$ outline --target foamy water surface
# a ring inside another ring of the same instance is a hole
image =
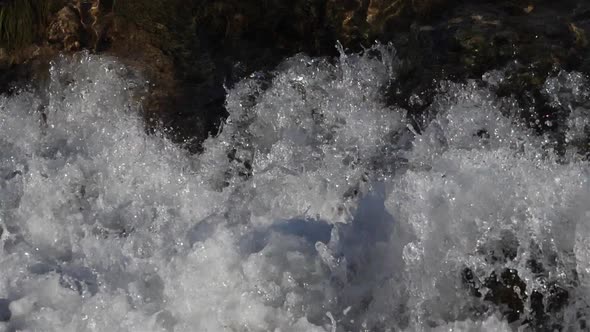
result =
[[[545,89],[552,102],[569,110],[566,138],[569,144],[565,155],[557,156],[548,137],[535,135],[519,122],[516,102],[495,97],[492,89],[500,77],[462,84],[442,82],[431,110],[433,119],[421,129],[407,119],[406,111],[384,104],[386,86],[396,78],[397,59],[391,46],[377,46],[361,55],[344,55],[337,59],[315,59],[301,55],[285,60],[269,78],[254,74],[228,90],[227,109],[230,115],[219,134],[206,140],[204,154],[192,156],[160,135],[147,135],[139,112],[144,81],[113,59],[85,54],[55,60],[47,88],[0,98],[0,304],[0,331],[464,331],[533,330],[540,297],[547,325],[582,330],[590,299],[590,166],[575,151],[588,132],[589,92],[584,76],[564,72],[546,82]],[[503,300],[490,281],[494,276],[523,303],[516,318],[508,315],[511,303]],[[520,281],[505,281],[506,271],[516,271]]]

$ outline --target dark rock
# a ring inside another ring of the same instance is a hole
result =
[[[549,285],[548,290],[549,288],[549,294],[547,304],[547,311],[554,314],[559,312],[565,308],[568,303],[570,296],[568,291],[555,282],[554,282]]]
[[[522,117],[540,132],[551,131],[558,137],[563,132],[558,126],[544,127],[546,116],[562,119],[564,114],[544,106],[546,102],[539,93],[545,78],[559,68],[590,73],[588,37],[590,22],[588,5],[580,1],[566,0],[557,3],[546,0],[476,0],[353,0],[347,1],[321,0],[265,1],[262,9],[259,1],[221,0],[217,1],[191,0],[118,1],[106,0],[78,1],[54,0],[54,7],[59,7],[49,26],[47,39],[53,47],[65,50],[84,48],[115,55],[142,71],[153,84],[146,102],[146,120],[150,128],[165,128],[174,140],[185,145],[192,151],[199,151],[201,142],[210,134],[214,134],[227,114],[224,109],[225,85],[231,87],[233,83],[255,71],[272,69],[285,57],[301,52],[313,55],[335,55],[335,43],[339,39],[345,47],[353,51],[372,44],[374,40],[395,43],[401,62],[399,78],[387,92],[388,102],[409,109],[411,117],[421,118],[430,106],[436,81],[478,78],[487,71],[504,67],[512,63],[519,64],[498,89],[499,96],[516,97],[524,110]],[[16,63],[26,62],[32,55],[24,55]]]
[[[499,306],[503,314],[509,322],[517,321],[524,312],[524,301],[526,298],[526,284],[518,275],[518,271],[511,269],[504,269],[501,273],[499,278],[494,271],[485,281],[484,284],[488,289],[488,293],[484,296],[484,300],[491,302]]]
[[[67,51],[74,51],[80,49],[81,45],[80,40],[81,36],[80,35],[82,26],[78,15],[71,7],[63,7],[56,15],[56,16],[48,28],[48,40],[53,43],[57,43],[59,47]]]
[[[473,296],[479,298],[483,295],[481,293],[479,290],[481,286],[481,285],[477,277],[476,277],[471,269],[466,267],[462,270],[461,275],[462,281],[463,283],[469,291],[472,297]]]
[[[12,314],[9,308],[10,302],[9,300],[5,299],[0,299],[0,322],[7,322],[11,319]]]
[[[563,329],[562,323],[563,317],[563,310],[568,303],[570,293],[555,283],[551,283],[548,287],[548,293],[544,294],[537,290],[533,291],[530,298],[530,304],[531,314],[525,322],[532,326],[537,331],[559,331]],[[580,323],[584,324],[583,319],[579,319]]]
[[[546,314],[543,300],[544,296],[535,289],[530,296],[530,304],[532,312],[532,316],[526,322],[532,325],[537,329],[541,329],[544,326],[548,319],[548,315]]]
[[[570,300],[570,290],[556,281],[548,282],[542,276],[537,280],[547,285],[541,289],[534,289],[528,294],[525,282],[521,279],[517,270],[505,268],[501,270],[500,275],[495,272],[486,277],[483,284],[470,268],[466,267],[461,271],[461,278],[464,286],[472,297],[481,299],[490,305],[489,310],[499,310],[509,322],[519,322],[533,327],[535,331],[548,331],[561,330],[563,326],[564,312]],[[474,307],[473,312],[484,312],[488,310]],[[582,316],[579,321],[585,324]]]

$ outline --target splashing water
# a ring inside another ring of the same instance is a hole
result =
[[[206,141],[204,154],[191,156],[159,135],[147,135],[138,114],[141,100],[136,97],[145,87],[141,79],[112,59],[84,54],[54,62],[46,91],[20,93],[0,98],[0,320],[0,330],[87,331],[481,331],[584,328],[590,297],[590,194],[588,163],[576,157],[576,143],[559,159],[547,147],[547,138],[536,136],[517,123],[515,102],[495,97],[491,85],[442,83],[431,110],[435,118],[422,129],[410,125],[404,110],[385,106],[383,99],[387,85],[395,79],[397,62],[392,46],[376,46],[359,55],[342,55],[335,61],[296,56],[282,63],[270,78],[262,74],[245,79],[228,91],[227,106],[230,116],[219,135]],[[572,142],[582,141],[589,127],[587,82],[577,73],[562,73],[545,84],[552,101],[570,109],[566,139]]]

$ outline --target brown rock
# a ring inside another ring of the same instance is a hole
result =
[[[367,31],[367,12],[371,5],[371,0],[348,0],[344,1],[332,0],[328,0],[327,3],[326,10],[327,18],[333,28],[336,35],[341,42],[345,45],[355,41],[365,39],[364,33]]]
[[[177,91],[177,81],[175,77],[174,62],[170,57],[164,54],[162,50],[154,45],[153,37],[144,30],[140,29],[133,23],[129,23],[122,19],[113,19],[111,28],[106,33],[105,38],[110,39],[110,46],[104,53],[116,56],[121,61],[127,65],[139,70],[150,83],[150,86],[143,105],[145,114],[148,121],[152,118],[157,118],[157,113],[171,109],[171,105],[176,96],[174,91]]]
[[[432,14],[434,10],[436,10],[443,7],[451,2],[450,0],[412,0],[412,8],[415,13],[421,16],[426,16]]]
[[[399,17],[403,11],[407,8],[408,2],[407,0],[397,0],[393,1],[377,0],[371,0],[368,8],[367,15],[367,21],[371,26],[372,30],[377,33],[381,32],[382,28],[386,21],[396,17]]]
[[[581,28],[579,28],[576,24],[572,23],[569,23],[569,27],[574,36],[575,43],[577,47],[582,48],[584,48],[588,46],[588,39],[587,39],[585,31]]]
[[[84,41],[83,46],[93,51],[97,51],[101,48],[108,29],[113,25],[113,2],[108,0],[73,0],[73,6],[76,10],[79,17],[80,23],[83,29]]]
[[[48,33],[48,40],[59,45],[66,51],[74,51],[80,49],[81,43],[80,44],[81,23],[78,14],[71,8],[66,6],[58,12],[56,16],[49,26]]]

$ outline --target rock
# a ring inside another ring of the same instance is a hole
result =
[[[559,153],[565,151],[565,126],[568,110],[555,108],[542,93],[543,85],[547,78],[556,75],[562,69],[590,74],[590,47],[587,40],[590,29],[590,19],[585,18],[585,10],[580,9],[579,1],[565,1],[558,6],[548,1],[456,1],[440,2],[434,14],[423,17],[413,10],[405,12],[411,19],[410,24],[392,16],[376,38],[384,42],[393,41],[401,61],[399,79],[388,88],[388,103],[408,109],[412,119],[428,119],[432,100],[432,92],[441,80],[464,81],[468,79],[481,79],[483,74],[491,70],[505,69],[505,77],[499,85],[492,88],[499,97],[510,97],[516,99],[521,109],[520,117],[539,134],[548,134],[556,144],[554,148]],[[417,96],[421,103],[413,103]]]
[[[48,29],[48,41],[62,45],[61,49],[69,52],[78,50],[82,48],[90,49],[92,51],[100,51],[103,46],[108,29],[112,26],[114,15],[112,11],[114,2],[105,0],[95,0],[89,1],[75,0],[68,4],[58,11],[54,18],[52,19]]]
[[[451,4],[453,0],[411,0],[413,11],[419,16],[425,17],[431,15],[433,15],[435,11]]]
[[[57,8],[48,28],[49,48],[42,41],[34,47],[73,51],[84,48],[117,56],[124,62],[141,70],[153,85],[146,99],[146,119],[151,127],[166,127],[176,142],[192,142],[188,146],[191,151],[199,151],[201,143],[210,133],[214,133],[227,114],[224,108],[225,88],[252,72],[270,70],[286,57],[302,52],[315,56],[336,55],[335,45],[338,40],[349,50],[354,51],[370,45],[376,40],[393,43],[401,60],[399,79],[387,91],[387,102],[410,110],[410,117],[419,118],[429,109],[433,88],[438,81],[449,79],[457,81],[481,77],[485,72],[512,64],[503,83],[496,89],[499,96],[514,96],[525,110],[540,110],[533,112],[524,111],[522,117],[540,132],[548,131],[563,132],[558,127],[546,128],[538,117],[552,116],[558,119],[561,114],[547,106],[539,91],[545,79],[559,68],[590,73],[589,41],[590,21],[588,5],[576,0],[563,0],[558,5],[548,0],[343,0],[297,0],[289,1],[269,0],[264,2],[264,10],[260,10],[260,2],[253,0],[224,0],[214,1],[192,0],[117,1],[109,0],[52,0]],[[34,50],[29,50],[16,58],[17,51],[12,51],[4,57],[7,63],[24,63],[37,57]]]
[[[1,299],[0,297],[0,322],[8,322],[10,319],[12,315],[9,307],[10,303],[10,301],[6,299]]]
[[[588,45],[588,41],[587,37],[586,32],[585,30],[579,27],[574,23],[569,23],[569,28],[573,34],[575,43],[578,48],[586,48]]]
[[[114,17],[113,10],[114,5],[113,0],[74,0],[72,6],[76,9],[83,32],[84,47],[94,51],[99,51],[103,48],[108,29],[112,26]]]
[[[79,50],[81,46],[81,32],[82,26],[78,14],[71,7],[66,6],[58,12],[48,28],[48,35],[47,37],[50,42],[57,44],[59,48],[69,52]]]
[[[490,243],[492,247],[497,247],[497,241],[503,242],[500,255],[491,251],[492,257],[485,262],[501,267],[488,275],[480,279],[472,269],[468,267],[462,269],[460,276],[464,288],[472,298],[483,300],[488,309],[478,307],[477,303],[470,311],[474,312],[476,316],[483,312],[499,310],[508,321],[530,326],[536,331],[547,331],[562,330],[567,308],[578,281],[576,273],[565,278],[551,276],[546,269],[543,261],[549,265],[555,264],[548,253],[540,257],[540,248],[532,242],[531,253],[533,257],[527,262],[526,271],[502,267],[510,260],[514,259],[516,247],[511,234],[503,233],[498,240],[494,240]],[[531,272],[539,287],[529,290],[520,275],[530,275]],[[579,324],[586,324],[582,318]],[[569,285],[565,281],[569,280]]]
[[[499,278],[494,271],[485,281],[484,284],[488,289],[488,293],[484,296],[484,300],[491,302],[499,306],[504,316],[511,323],[519,319],[524,310],[524,304],[526,297],[526,284],[518,275],[518,271],[511,269],[506,269],[501,272]]]
[[[172,58],[164,54],[162,50],[155,45],[151,35],[134,24],[119,18],[113,20],[113,24],[104,37],[111,43],[104,53],[118,57],[123,63],[138,70],[150,83],[147,94],[139,97],[144,97],[144,114],[149,123],[154,126],[164,113],[174,110],[174,102],[178,97],[178,82],[175,76],[175,65]]]

